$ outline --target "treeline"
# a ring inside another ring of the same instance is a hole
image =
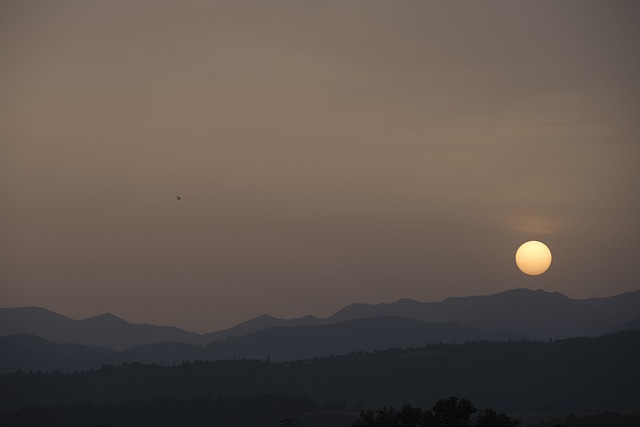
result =
[[[352,427],[514,427],[640,427],[640,413],[624,414],[613,412],[605,412],[597,414],[582,415],[570,414],[561,420],[553,418],[539,421],[538,423],[530,423],[524,424],[516,418],[489,408],[478,410],[471,401],[452,397],[438,400],[431,409],[423,409],[409,405],[404,405],[399,411],[390,406],[374,411],[363,411]]]
[[[515,427],[519,426],[519,421],[504,414],[488,408],[479,411],[471,401],[452,396],[448,398],[436,401],[432,408],[425,410],[405,404],[399,411],[392,408],[384,408],[380,410],[363,412],[352,427],[478,427]]]
[[[319,405],[316,401],[305,396],[273,395],[262,395],[229,398],[159,399],[148,401],[134,401],[117,404],[111,403],[97,405],[91,402],[81,402],[67,406],[25,408],[11,411],[0,411],[0,424],[15,427],[48,427],[58,425],[69,427],[206,427],[214,426],[237,427],[311,427],[320,425],[330,427],[612,427],[637,427],[640,423],[640,414],[624,414],[608,412],[591,415],[570,415],[561,420],[553,419],[531,424],[524,424],[515,418],[490,408],[478,410],[471,401],[454,397],[437,400],[430,409],[424,409],[406,404],[397,410],[392,407],[362,411],[327,408],[330,404]]]
[[[111,427],[209,427],[213,426],[246,427],[256,427],[279,426],[286,420],[290,420],[296,424],[314,425],[318,421],[324,421],[317,402],[304,396],[287,396],[257,395],[244,397],[210,399],[206,398],[188,399],[156,399],[148,401],[132,401],[118,404],[110,403],[96,405],[91,402],[81,402],[67,406],[24,408],[20,410],[0,412],[0,425],[19,427],[46,427],[58,425],[68,427],[106,426]],[[350,420],[346,419],[335,425],[349,425]]]
[[[48,427],[52,425],[63,425],[69,427],[102,426],[117,427],[172,426],[208,427],[214,425],[233,427],[302,427],[322,425],[336,427],[472,427],[516,427],[519,421],[488,408],[478,411],[472,402],[454,397],[439,400],[428,410],[405,405],[399,410],[387,407],[374,411],[359,412],[322,409],[314,400],[304,396],[286,396],[258,395],[240,398],[136,401],[119,404],[112,403],[100,405],[84,402],[68,406],[24,409],[17,411],[0,412],[0,423],[17,427]]]
[[[318,402],[334,402],[347,408],[379,408],[388,405],[399,407],[404,404],[419,406],[448,395],[465,396],[479,405],[510,413],[553,412],[557,413],[640,410],[640,332],[627,331],[598,338],[580,338],[547,342],[474,342],[463,344],[432,344],[421,348],[399,349],[272,364],[269,360],[243,360],[190,362],[172,366],[148,365],[133,363],[80,372],[15,372],[0,376],[0,411],[24,407],[70,405],[82,401],[90,401],[97,405],[159,399],[192,399],[258,395],[262,393],[273,395],[306,395]]]
[[[627,414],[623,414],[615,412],[604,412],[599,414],[581,415],[581,416],[573,414],[569,415],[563,421],[554,420],[547,422],[544,427],[618,427],[636,427],[640,426],[640,413]]]

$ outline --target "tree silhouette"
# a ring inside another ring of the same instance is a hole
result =
[[[386,407],[376,411],[365,411],[361,413],[359,419],[351,426],[356,427],[483,427],[517,427],[519,422],[502,413],[497,412],[491,409],[484,409],[480,411],[475,424],[472,424],[472,415],[478,411],[471,401],[451,396],[445,399],[438,400],[433,406],[431,410],[425,410],[405,404],[399,412],[391,407]]]
[[[300,425],[301,424],[297,421],[289,418],[285,418],[285,419],[280,420],[280,427],[299,427]]]
[[[503,413],[499,413],[491,409],[487,408],[480,411],[478,415],[477,427],[517,427],[519,424],[519,422],[509,417]]]
[[[477,411],[477,410],[471,401],[452,396],[445,399],[439,400],[434,404],[432,409],[436,423],[435,426],[452,427],[465,427],[470,426],[470,421],[471,415]]]

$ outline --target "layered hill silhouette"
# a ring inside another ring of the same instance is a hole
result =
[[[168,341],[191,343],[202,343],[202,335],[167,326],[158,326],[146,324],[132,324],[109,313],[81,320],[75,320],[39,307],[25,307],[23,308],[0,308],[0,336],[6,336],[16,334],[30,334],[55,342],[79,344],[92,347],[103,347],[115,350],[123,350],[130,347],[146,344]]]
[[[548,292],[541,290],[518,289],[487,296],[448,298],[440,302],[420,302],[408,299],[403,299],[391,304],[354,304],[346,307],[331,317],[342,320],[373,317],[384,315],[405,317],[430,322],[455,322],[464,325],[486,330],[507,329],[526,336],[531,339],[555,339],[579,336],[598,336],[637,320],[640,309],[640,290],[611,297],[580,300],[571,299],[557,292]]]
[[[221,340],[230,337],[241,336],[264,329],[273,327],[294,326],[305,326],[323,324],[323,320],[310,315],[299,318],[289,319],[280,319],[267,314],[264,314],[239,324],[231,328],[209,333],[202,335],[205,343]]]
[[[252,355],[279,357],[282,346],[269,350],[265,347],[261,349],[253,342],[273,340],[277,336],[287,336],[294,342],[302,342],[308,334],[340,334],[353,325],[366,325],[373,328],[373,322],[349,324],[344,322],[382,317],[407,319],[428,323],[447,324],[451,323],[485,333],[484,339],[523,337],[534,340],[558,339],[579,336],[594,337],[613,331],[638,328],[638,314],[640,310],[640,290],[611,297],[578,300],[569,298],[559,293],[539,290],[517,289],[492,295],[450,298],[437,302],[421,302],[409,299],[402,299],[396,302],[373,305],[367,304],[352,304],[325,319],[309,316],[293,319],[279,319],[265,314],[228,329],[206,334],[199,334],[172,327],[130,323],[111,314],[105,314],[78,321],[39,307],[11,308],[0,308],[0,336],[28,334],[58,343],[70,343],[121,351],[131,348],[131,353],[142,354],[148,349],[169,351],[168,348],[182,348],[187,353],[193,350],[191,346],[205,346],[209,349],[219,348],[220,357],[248,357]],[[350,348],[349,351],[373,349],[385,346],[384,329],[376,325],[375,337],[370,337],[371,342],[380,339],[376,346],[360,342],[361,348]],[[312,357],[320,354],[297,350],[301,357]],[[229,350],[233,344],[216,344],[232,338],[236,351]],[[305,344],[310,348],[322,348],[310,342]],[[432,339],[426,334],[422,338],[423,343]],[[361,337],[370,336],[361,330]]]
[[[462,344],[431,344],[418,347],[354,353],[347,355],[278,363],[267,360],[202,361],[165,366],[136,363],[105,366],[80,373],[17,372],[0,376],[0,410],[18,410],[23,407],[51,407],[89,401],[98,404],[174,399],[214,399],[263,394],[280,395],[305,395],[320,402],[341,401],[348,407],[379,408],[386,405],[399,407],[405,403],[423,405],[447,395],[465,396],[478,404],[504,411],[524,413],[547,412],[637,411],[640,400],[640,331],[626,331],[595,338],[576,338],[552,341],[469,342]]]
[[[347,354],[353,352],[383,350],[391,348],[420,347],[430,343],[460,343],[468,341],[502,341],[523,339],[520,335],[505,331],[499,332],[487,332],[454,324],[429,323],[410,319],[393,317],[379,317],[377,318],[348,320],[337,324],[268,328],[239,337],[232,337],[203,346],[190,344],[169,342],[136,346],[120,352],[107,349],[51,342],[35,336],[23,334],[0,337],[0,372],[51,370],[71,371],[98,368],[103,365],[138,362],[151,364],[168,365],[197,360],[268,359],[277,362]]]

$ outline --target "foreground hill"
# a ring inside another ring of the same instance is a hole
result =
[[[519,335],[507,332],[486,332],[454,324],[444,324],[428,323],[410,319],[387,317],[370,319],[358,319],[330,325],[267,328],[241,337],[235,337],[202,346],[180,343],[163,343],[138,346],[119,352],[106,349],[67,344],[54,343],[31,335],[16,335],[0,338],[0,372],[10,372],[18,369],[50,371],[56,369],[68,371],[95,368],[108,364],[128,362],[152,363],[166,365],[193,360],[214,360],[240,358],[270,359],[274,361],[283,361],[344,354],[359,351],[383,350],[394,347],[405,347],[422,346],[430,342],[459,343],[469,341],[521,339]]]
[[[391,405],[398,407],[405,403],[425,407],[443,396],[454,395],[470,399],[478,405],[512,413],[549,412],[640,411],[640,332],[628,331],[597,338],[579,338],[547,342],[473,342],[462,344],[437,344],[408,349],[400,349],[279,363],[256,360],[193,362],[167,367],[139,364],[122,364],[79,373],[37,373],[17,372],[0,376],[0,410],[37,406],[66,405],[88,400],[96,404],[159,399],[179,399],[210,398],[257,395],[261,393],[280,395],[305,395],[320,402],[338,401],[350,408],[362,405],[367,409]]]

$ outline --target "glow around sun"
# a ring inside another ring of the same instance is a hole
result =
[[[517,251],[515,256],[515,260],[518,267],[522,272],[528,275],[539,275],[545,273],[551,264],[552,258],[551,252],[547,246],[543,243],[538,241],[528,241],[520,246]]]

